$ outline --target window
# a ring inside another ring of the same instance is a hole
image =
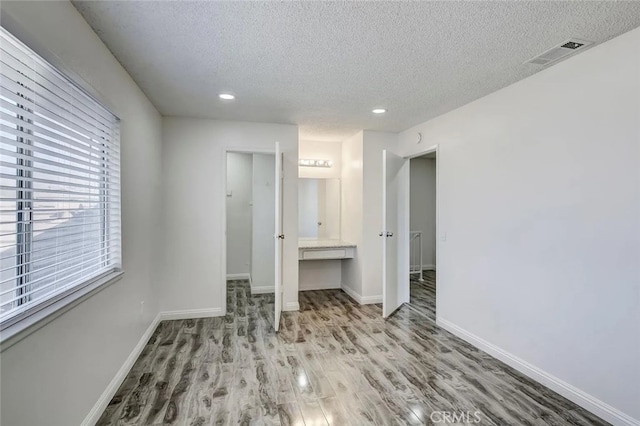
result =
[[[116,117],[63,75],[7,32],[1,28],[0,83],[0,325],[3,329],[120,269],[121,262],[120,221],[119,121]]]

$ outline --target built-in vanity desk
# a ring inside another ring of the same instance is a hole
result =
[[[299,239],[299,260],[349,259],[354,257],[356,245],[335,239],[317,239],[311,240]]]
[[[341,191],[340,178],[305,178],[301,177],[298,182],[299,196],[299,232],[298,236],[299,274],[299,290],[303,291],[307,290],[336,289],[341,288],[343,264],[350,264],[356,256],[356,245],[342,240],[340,223],[341,213]]]

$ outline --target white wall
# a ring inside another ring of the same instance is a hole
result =
[[[363,188],[363,132],[361,131],[342,142],[342,163],[341,184],[342,188],[341,195],[341,232],[343,240],[357,245],[354,259],[343,260],[341,272],[343,286],[360,295],[362,294],[362,248]]]
[[[313,141],[301,140],[299,144],[299,159],[315,159],[330,160],[334,162],[332,168],[308,167],[299,167],[299,176],[302,178],[340,178],[342,169],[342,151],[341,142]]]
[[[253,154],[253,200],[252,213],[253,219],[252,258],[252,289],[257,289],[264,292],[273,290],[275,283],[275,248],[274,244],[275,226],[275,156],[268,154]]]
[[[543,372],[618,410],[618,417],[594,408],[609,420],[623,425],[620,413],[640,419],[640,261],[640,29],[636,29],[456,110],[403,132],[399,137],[404,154],[416,153],[433,144],[439,144],[440,216],[439,233],[446,233],[446,242],[438,241],[438,320],[445,321],[521,359]],[[423,143],[416,145],[417,132],[423,132]],[[564,394],[589,404],[565,389]]]
[[[342,263],[348,260],[304,260],[299,262],[299,273],[300,277],[299,290],[301,291],[310,290],[337,289],[341,288],[342,276]]]
[[[64,426],[80,424],[106,388],[157,314],[156,293],[157,250],[162,230],[159,221],[161,193],[161,119],[154,107],[71,4],[67,2],[4,2],[0,4],[2,25],[52,63],[93,88],[93,92],[121,118],[122,209],[123,259],[124,278],[94,295],[1,353],[1,395],[0,424],[13,426],[32,425]],[[145,301],[143,310],[140,301]]]
[[[163,256],[163,273],[159,285],[161,290],[160,309],[166,311],[203,309],[208,311],[222,309],[226,301],[223,272],[225,261],[223,220],[225,195],[224,180],[225,149],[258,151],[273,149],[278,140],[284,153],[283,211],[284,235],[284,309],[297,309],[298,271],[297,235],[298,231],[297,202],[298,161],[298,126],[170,117],[164,117],[162,121],[163,127],[163,158],[164,212],[163,233],[166,239]],[[185,206],[193,206],[196,195],[200,197],[195,208],[186,209]]]
[[[427,158],[416,158],[411,160],[410,165],[410,227],[412,231],[422,231],[422,258],[423,268],[433,268],[436,263],[436,166],[435,159]],[[419,257],[417,257],[415,262],[419,262]]]
[[[227,155],[226,207],[227,227],[226,239],[227,255],[227,275],[251,274],[252,249],[252,235],[253,221],[252,217],[253,179],[253,154],[230,152]]]

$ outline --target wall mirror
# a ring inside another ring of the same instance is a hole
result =
[[[340,208],[341,194],[340,179],[334,178],[329,179],[311,178],[299,178],[299,238],[311,240],[315,239],[322,240],[328,239],[335,240],[340,240],[340,222],[341,206]]]

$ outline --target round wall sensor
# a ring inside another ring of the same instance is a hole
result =
[[[419,132],[417,138],[417,143],[421,143],[422,139],[422,133]]]

